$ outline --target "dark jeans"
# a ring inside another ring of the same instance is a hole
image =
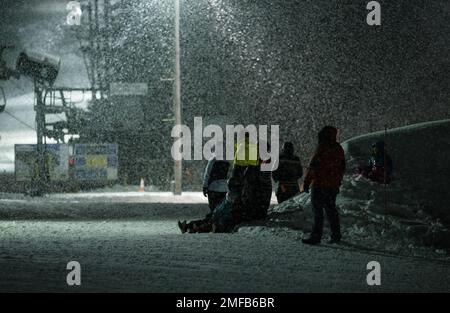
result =
[[[209,191],[208,194],[208,201],[209,207],[211,212],[213,212],[216,207],[220,204],[221,204],[224,199],[226,195],[227,194],[223,192],[219,192]]]
[[[339,214],[336,207],[336,199],[339,189],[335,188],[315,188],[313,187],[311,191],[311,202],[313,207],[314,219],[314,224],[312,234],[311,235],[321,240],[323,232],[324,216],[324,211],[326,212],[330,226],[331,230],[331,238],[337,240],[341,239],[340,225]]]

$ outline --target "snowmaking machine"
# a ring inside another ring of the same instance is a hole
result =
[[[45,101],[46,89],[52,86],[56,79],[59,72],[60,64],[60,58],[44,53],[28,50],[21,52],[17,60],[15,70],[8,68],[6,62],[2,57],[4,49],[13,49],[13,46],[0,46],[0,80],[7,80],[11,77],[19,78],[23,75],[33,81],[36,100],[35,110],[36,114],[36,131],[37,135],[36,156],[36,167],[35,172],[38,173],[35,178],[37,194],[42,194],[47,180],[46,175],[47,171],[45,162],[46,156],[46,149],[44,140],[45,134]],[[6,103],[6,98],[3,88],[0,88],[0,113],[5,111]]]
[[[94,98],[97,91],[92,88],[57,87],[55,83],[60,70],[60,58],[46,53],[25,49],[18,56],[15,70],[8,68],[5,61],[0,58],[0,80],[6,80],[12,77],[18,78],[22,76],[27,78],[33,82],[35,101],[34,105],[36,132],[37,137],[36,144],[15,144],[15,181],[23,184],[25,192],[31,195],[40,196],[51,190],[52,186],[67,186],[72,187],[78,184],[93,185],[103,185],[116,180],[118,175],[118,145],[114,143],[84,143],[79,141],[66,143],[65,137],[79,134],[84,116],[83,109],[74,105],[84,101],[86,93],[91,93]],[[4,90],[0,87],[0,113],[5,110],[6,100]],[[73,94],[82,95],[83,100],[77,101],[72,98]],[[0,52],[13,46],[0,46]],[[52,144],[46,141],[51,138]]]

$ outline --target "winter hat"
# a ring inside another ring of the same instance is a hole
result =
[[[337,140],[337,128],[336,128],[332,126],[325,126],[319,131],[318,136],[319,143],[329,143],[336,142]]]
[[[380,151],[384,151],[385,147],[385,142],[381,140],[379,141],[378,141],[372,144],[372,148],[376,148]]]
[[[283,145],[283,146],[282,150],[284,154],[289,155],[293,155],[294,153],[294,146],[292,142],[285,142]]]

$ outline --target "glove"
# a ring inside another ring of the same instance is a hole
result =
[[[208,188],[207,187],[203,187],[203,194],[206,198],[208,194]]]

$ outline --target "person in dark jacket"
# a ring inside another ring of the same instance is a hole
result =
[[[328,218],[331,230],[331,239],[329,243],[340,243],[341,237],[339,215],[336,206],[336,199],[343,177],[345,170],[345,159],[344,152],[341,146],[337,141],[337,129],[332,126],[326,126],[320,130],[318,137],[318,145],[308,167],[302,188],[304,192],[308,192],[311,188],[311,202],[313,207],[314,219],[313,229],[310,237],[301,241],[306,244],[316,244],[320,243],[323,233],[324,215],[324,209]]]
[[[384,141],[376,141],[372,146],[372,154],[368,161],[367,165],[359,168],[359,172],[362,176],[367,178],[373,181],[381,184],[386,183],[386,184],[390,183],[392,179],[392,175],[393,165],[391,157],[387,154]]]
[[[205,197],[208,197],[208,202],[211,213],[222,202],[226,195],[227,191],[227,181],[230,164],[227,160],[218,160],[215,156],[209,160],[207,165],[205,171],[203,179],[203,193]]]
[[[282,147],[282,151],[279,158],[279,163],[278,167],[272,174],[274,181],[278,183],[278,187],[276,193],[278,203],[281,203],[291,198],[296,195],[300,191],[298,181],[303,175],[303,171],[301,162],[298,156],[294,155],[294,145],[290,142],[285,142]]]

